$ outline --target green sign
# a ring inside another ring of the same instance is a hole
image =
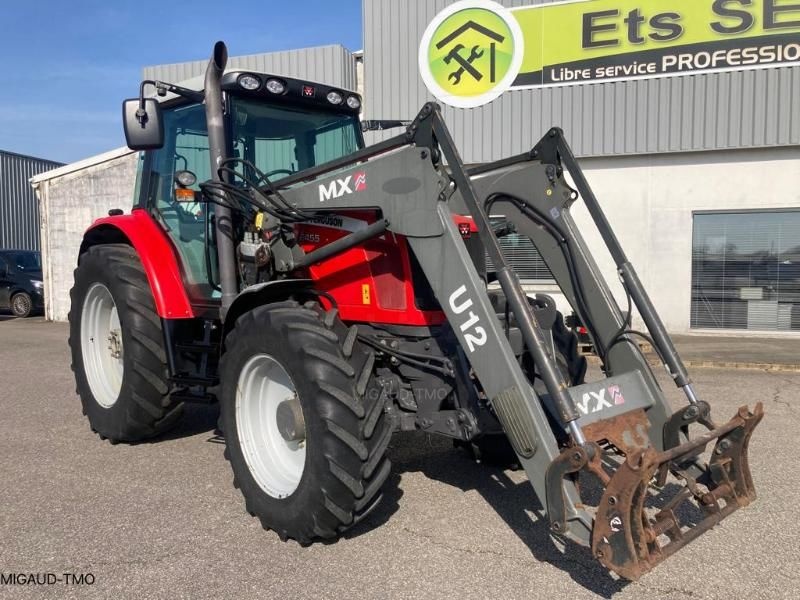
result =
[[[497,3],[480,0],[466,0],[452,5],[437,15],[426,31],[420,49],[420,62],[422,75],[428,88],[438,97],[448,104],[463,107],[477,106],[491,101],[511,85],[519,72],[524,55],[523,51],[522,32],[512,14]]]
[[[507,90],[601,82],[771,67],[800,64],[800,0],[578,0],[507,9],[489,0],[466,0],[452,4],[434,18],[422,38],[419,55],[420,72],[430,91],[443,102],[458,107],[476,107],[491,101]]]

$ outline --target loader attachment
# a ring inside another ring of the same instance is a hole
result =
[[[427,103],[404,133],[344,157],[294,174],[277,182],[284,205],[312,211],[380,210],[383,222],[363,235],[387,232],[404,237],[469,367],[472,390],[483,404],[476,412],[502,427],[549,518],[552,534],[590,548],[605,567],[628,579],[635,579],[735,510],[756,498],[746,458],[749,438],[764,413],[760,404],[751,412],[744,408],[723,426],[714,425],[708,404],[700,399],[660,317],[614,233],[560,129],[552,128],[530,152],[467,170],[437,105]],[[586,327],[601,361],[604,379],[571,386],[555,354],[550,331],[541,327],[519,278],[506,259],[488,215],[502,216],[518,233],[532,241],[567,300]],[[627,311],[620,308],[569,210],[580,198],[614,261],[627,301]],[[501,321],[453,214],[471,216],[505,299],[506,313]],[[634,337],[644,337],[656,351],[675,385],[685,393],[688,405],[674,412]],[[369,182],[369,190],[382,190],[376,194],[357,192],[330,197],[325,191],[355,177]],[[635,307],[648,333],[632,329],[631,317]],[[583,480],[597,478],[601,485],[590,490]],[[512,347],[511,322],[522,350]],[[692,438],[690,429],[706,428],[702,435]],[[311,253],[301,265],[319,259]],[[341,240],[362,240],[352,234]],[[707,464],[700,459],[711,450]]]
[[[561,387],[544,368],[549,353],[535,352],[536,336],[523,336],[547,391],[538,398],[569,440],[545,470],[545,501],[552,534],[589,547],[601,564],[626,579],[635,580],[739,508],[749,505],[756,497],[748,465],[748,442],[764,411],[760,403],[751,412],[744,407],[728,422],[718,427],[711,418],[710,406],[697,396],[690,377],[656,309],[622,247],[560,129],[554,128],[528,153],[471,169],[469,175],[486,213],[501,216],[519,233],[532,241],[565,296],[588,331],[601,362],[604,379],[571,387]],[[627,310],[622,310],[603,277],[579,226],[570,214],[570,207],[579,200],[584,204],[615,265],[627,300]],[[644,338],[652,347],[676,386],[684,392],[688,404],[674,413],[636,340]],[[634,307],[645,325],[644,332],[632,329],[631,323]],[[462,182],[460,189],[468,208],[473,203]],[[524,310],[514,310],[516,320],[525,322]],[[582,510],[591,515],[588,535]],[[509,437],[513,439],[514,427],[506,427]],[[529,472],[532,482],[542,474]]]
[[[591,545],[593,554],[605,566],[626,579],[635,580],[666,558],[714,526],[737,509],[749,505],[756,497],[748,463],[748,445],[752,432],[763,416],[763,408],[760,402],[751,413],[745,406],[727,423],[682,444],[659,453],[652,447],[628,449],[624,459],[610,476],[589,466],[606,484],[595,518]],[[697,456],[713,443],[710,460],[704,465],[699,464]]]

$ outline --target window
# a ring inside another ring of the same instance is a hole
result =
[[[359,139],[357,135],[358,121],[353,115],[294,107],[273,105],[236,98],[233,104],[234,139],[237,156],[253,162],[261,171],[277,180],[299,170],[306,169],[341,157],[359,150]]]
[[[199,202],[178,202],[175,197],[175,173],[188,169],[198,177],[193,190],[199,191],[199,184],[209,179],[211,175],[207,131],[204,106],[195,104],[164,111],[165,145],[152,153],[148,186],[148,205],[155,208],[160,215],[180,255],[188,290],[193,297],[206,298],[214,294],[208,279],[216,280],[216,252],[206,252],[206,241],[210,233],[213,205]]]
[[[502,252],[504,256],[523,282],[554,283],[553,276],[536,248],[529,238],[518,234],[510,234],[499,239]],[[496,225],[504,220],[504,216],[493,216],[489,218],[492,225]],[[487,254],[487,271],[493,272],[494,268]]]
[[[18,272],[41,272],[42,268],[41,263],[41,255],[37,252],[18,252],[10,255],[11,261]]]
[[[754,212],[700,214],[694,215],[692,273],[691,328],[760,330],[769,331],[800,331],[800,211]]]

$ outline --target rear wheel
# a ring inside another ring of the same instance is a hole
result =
[[[380,499],[381,488],[391,469],[386,453],[393,428],[386,415],[383,400],[369,388],[375,356],[358,344],[356,327],[347,328],[338,318],[335,310],[326,312],[314,301],[303,306],[293,300],[260,307],[240,317],[227,338],[221,364],[221,424],[226,443],[226,457],[231,463],[235,484],[242,492],[248,512],[258,517],[264,527],[275,530],[282,539],[292,538],[302,543],[334,537],[364,517]]]
[[[26,318],[31,314],[32,308],[32,298],[26,293],[20,292],[11,297],[11,310],[15,317],[22,318]]]
[[[170,400],[170,388],[161,321],[156,311],[148,280],[133,247],[119,244],[93,246],[80,257],[71,294],[70,329],[69,343],[72,355],[72,367],[84,414],[88,417],[92,430],[113,442],[133,442],[156,436],[174,425],[181,413],[183,406]]]

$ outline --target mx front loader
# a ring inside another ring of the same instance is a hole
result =
[[[634,579],[755,497],[747,456],[749,438],[762,416],[761,404],[718,422],[696,392],[672,342],[559,129],[553,129],[528,153],[467,170],[436,105],[427,103],[400,135],[364,148],[358,95],[317,83],[251,72],[225,72],[227,50],[217,43],[201,90],[155,81],[143,82],[139,97],[124,102],[124,123],[129,147],[142,151],[135,208],[127,215],[118,210],[94,223],[84,237],[72,292],[70,343],[78,392],[92,429],[113,442],[131,442],[161,434],[178,420],[185,402],[218,400],[228,460],[248,511],[280,536],[304,543],[335,537],[361,519],[377,504],[391,468],[386,450],[395,431],[419,430],[442,435],[487,453],[512,449],[547,514],[552,535],[590,547],[599,562],[626,579]],[[588,332],[602,361],[603,378],[585,382],[586,365],[550,297],[526,297],[497,240],[509,230],[530,237]],[[615,262],[629,300],[626,312],[617,304],[571,216],[571,205],[584,202]],[[688,402],[673,413],[635,339],[646,336]],[[649,333],[631,330],[632,305],[639,311]],[[145,86],[153,86],[162,100],[145,96]],[[488,215],[503,215],[504,222],[493,227]]]

